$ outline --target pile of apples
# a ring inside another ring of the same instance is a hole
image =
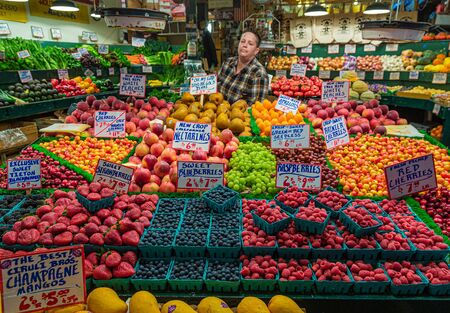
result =
[[[225,170],[233,152],[237,150],[239,143],[238,138],[228,129],[222,131],[220,137],[212,134],[210,148],[208,152],[198,149],[192,152],[175,150],[172,146],[174,130],[170,128],[164,129],[163,124],[155,123],[151,125],[151,130],[146,132],[141,143],[139,143],[136,147],[134,156],[130,157],[127,165],[136,169],[134,173],[133,181],[130,187],[130,192],[159,192],[168,193],[177,191],[177,161],[190,161],[194,160],[201,161],[221,162],[225,164]]]
[[[88,95],[85,101],[78,102],[75,110],[70,115],[65,118],[65,123],[84,123],[91,127],[87,130],[90,135],[94,135],[94,119],[95,111],[112,111],[119,110],[126,111],[126,117],[125,130],[128,135],[141,138],[154,122],[155,119],[159,120],[158,122],[162,124],[169,115],[174,104],[163,99],[159,99],[153,96],[146,101],[142,99],[137,99],[130,97],[123,101],[114,96],[110,96],[105,99],[98,99],[93,95]]]
[[[271,87],[273,94],[277,96],[281,95],[285,95],[291,97],[299,98],[310,97],[317,97],[321,96],[322,88],[322,80],[316,76],[309,78],[305,76],[304,77],[294,76],[293,78],[289,79],[284,76],[276,77],[272,80]]]
[[[372,133],[385,134],[387,129],[383,126],[392,125],[407,125],[408,121],[400,117],[398,112],[394,110],[389,110],[388,105],[380,105],[378,100],[374,99],[359,105],[356,100],[340,103],[332,103],[311,99],[305,104],[300,105],[299,110],[306,117],[310,120],[317,133],[322,134],[322,122],[335,117],[344,116],[347,122],[347,127],[350,134],[365,133]]]

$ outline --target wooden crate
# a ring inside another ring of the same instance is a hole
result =
[[[0,123],[0,132],[9,129],[14,129],[18,128],[23,132],[27,139],[26,142],[21,142],[16,144],[12,146],[6,147],[4,142],[0,141],[0,153],[5,155],[16,152],[21,148],[34,142],[38,137],[38,131],[37,126],[35,122],[6,122],[4,123]]]

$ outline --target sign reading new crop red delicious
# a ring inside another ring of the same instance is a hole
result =
[[[276,187],[279,188],[285,188],[291,186],[296,186],[301,189],[310,190],[321,189],[322,181],[322,177],[321,175],[322,171],[320,165],[304,164],[300,163],[282,162],[277,162]]]
[[[18,190],[37,189],[41,188],[41,159],[17,159],[13,160],[8,160],[7,164],[8,184],[8,189],[13,190]]]
[[[305,149],[310,147],[310,126],[306,124],[300,124],[298,125],[273,125],[271,129],[271,149]]]
[[[210,189],[218,185],[224,185],[224,163],[217,163],[202,161],[178,161],[177,165],[178,179],[178,188],[183,189],[192,189],[205,190]]]
[[[322,100],[328,102],[338,102],[342,101],[343,102],[348,101],[349,97],[350,83],[349,81],[327,81],[322,83]]]
[[[344,115],[339,117],[328,120],[323,121],[322,126],[326,144],[328,150],[329,149],[334,148],[341,145],[349,143],[350,139],[346,124]]]
[[[111,138],[124,137],[126,136],[125,125],[125,111],[95,111],[94,130],[94,136],[96,137]]]
[[[212,129],[211,124],[197,123],[178,121],[175,126],[174,139],[172,145],[174,149],[193,151],[199,149],[208,152],[210,144],[211,134]]]
[[[134,169],[120,164],[115,163],[100,159],[98,163],[94,177],[92,182],[98,182],[106,185],[110,188],[114,190],[118,194],[122,194],[127,193],[134,173]]]
[[[393,199],[399,198],[403,196],[436,188],[437,186],[437,182],[433,156],[432,153],[424,156],[415,158],[388,166],[384,169],[389,196]]]
[[[26,313],[46,310],[63,306],[85,303],[86,295],[86,291],[84,269],[84,251],[82,246],[74,246],[72,247],[60,248],[38,253],[33,252],[9,258],[5,258],[1,260],[0,273],[1,278],[2,310],[4,312]]]

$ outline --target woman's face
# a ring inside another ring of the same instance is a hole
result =
[[[254,58],[258,54],[259,50],[259,49],[257,45],[257,40],[256,36],[252,33],[246,32],[241,37],[238,48],[238,56],[246,60],[250,60]]]

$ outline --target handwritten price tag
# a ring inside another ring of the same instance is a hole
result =
[[[126,137],[125,124],[125,111],[96,111],[94,118],[95,118],[94,125],[94,136],[96,137],[109,138]]]
[[[119,93],[120,95],[140,97],[141,98],[145,98],[146,86],[146,75],[128,74],[120,74],[120,86]]]
[[[98,53],[101,54],[108,54],[109,52],[109,46],[107,45],[99,45],[98,48]]]
[[[217,75],[213,74],[211,75],[197,76],[191,77],[190,82],[190,93],[193,95],[200,95],[216,93],[217,91]]]
[[[20,256],[9,258],[5,258],[1,260],[0,273],[1,277],[2,311],[7,312],[26,313],[46,310],[63,306],[85,303],[85,285],[83,259],[84,252],[82,247],[78,246],[49,250],[39,253],[27,253]]]
[[[297,163],[281,162],[277,162],[276,187],[279,188],[285,188],[291,186],[296,186],[301,189],[308,190],[316,190],[321,189],[322,181],[322,170],[320,165],[316,165]]]
[[[108,72],[110,76],[116,75],[115,74],[115,69],[112,67],[108,69]]]
[[[367,44],[365,45],[364,46],[364,52],[371,52],[376,51],[376,46],[371,44]]]
[[[394,52],[398,51],[398,44],[394,43],[392,44],[386,44],[386,51],[389,52]]]
[[[298,107],[300,104],[300,100],[295,99],[284,95],[280,95],[276,104],[275,109],[281,111],[285,113],[289,113],[290,112],[294,114],[296,114],[298,109]]]
[[[432,83],[435,84],[446,84],[447,80],[447,73],[434,73],[433,76]]]
[[[408,160],[388,166],[384,168],[389,196],[392,200],[393,199],[423,191],[436,188],[437,186],[437,182],[433,156],[432,153],[424,156]]]
[[[305,64],[301,64],[295,63],[291,65],[290,74],[292,76],[297,76],[304,77],[306,74],[307,69],[307,65]]]
[[[324,79],[330,79],[331,75],[331,71],[323,70],[319,70],[319,78]]]
[[[28,50],[25,50],[17,52],[18,58],[22,59],[30,57],[30,54]]]
[[[132,37],[132,46],[137,47],[143,47],[145,44],[146,39],[144,38],[142,38]]]
[[[8,185],[8,190],[18,190],[37,189],[41,189],[41,159],[16,159],[14,160],[8,160],[7,163]]]
[[[120,69],[120,74],[127,74],[128,73],[128,69],[125,67],[121,68]]]
[[[301,49],[301,53],[306,53],[304,54],[312,53],[312,45],[309,45],[309,46],[302,48]]]
[[[199,149],[208,152],[209,150],[211,135],[212,128],[211,124],[196,123],[184,122],[180,121],[175,124],[174,139],[172,144],[174,149],[193,151]]]
[[[392,72],[390,73],[389,74],[389,80],[399,80],[400,78],[400,73],[398,72]]]
[[[331,45],[328,45],[328,54],[338,54],[339,52],[339,45],[335,44]]]
[[[271,149],[305,149],[310,147],[310,129],[309,125],[305,124],[299,125],[273,125],[271,129]]]
[[[376,80],[383,80],[384,78],[384,71],[374,71],[373,75],[373,79]]]
[[[341,145],[346,144],[350,142],[350,138],[348,132],[346,124],[345,117],[341,116],[339,117],[324,121],[322,125],[323,127],[323,131],[326,143],[327,149],[331,149]]]
[[[198,161],[177,161],[178,184],[178,188],[183,189],[190,189],[205,190],[210,189],[218,185],[224,185],[224,163],[218,163]]]
[[[356,45],[354,44],[346,44],[344,48],[344,53],[347,54],[355,54],[356,52]]]
[[[433,108],[432,113],[437,114],[435,115],[439,115],[441,107],[439,104],[435,103]]]
[[[152,73],[153,71],[152,66],[144,66],[146,65],[142,66],[142,72],[145,73]]]
[[[343,81],[339,82],[333,81],[322,82],[322,96],[321,94],[322,101],[330,102],[333,101],[348,101],[349,97],[350,83],[349,81]]]
[[[285,70],[276,70],[275,72],[275,76],[279,77],[282,76],[287,76],[287,71]]]
[[[33,80],[33,78],[31,72],[28,70],[19,70],[18,73],[21,83],[27,83]]]
[[[412,80],[418,80],[419,76],[419,72],[417,71],[413,71],[409,73],[409,79]]]
[[[298,54],[297,53],[297,49],[293,46],[288,45],[286,50],[287,54],[294,55]]]
[[[134,172],[133,168],[127,167],[123,165],[115,163],[109,162],[105,160],[100,159],[97,166],[93,180],[93,182],[98,182],[106,185],[110,188],[114,190],[118,194],[124,194],[128,192]]]
[[[68,70],[64,69],[60,69],[56,72],[58,73],[58,77],[60,80],[65,79],[69,79],[69,75]]]

